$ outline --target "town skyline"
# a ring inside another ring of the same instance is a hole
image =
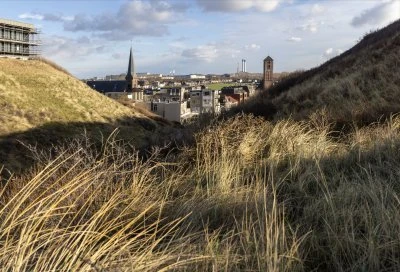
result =
[[[287,72],[314,67],[350,48],[366,33],[380,28],[400,17],[400,0],[384,1],[377,0],[361,1],[244,0],[198,1],[179,0],[161,1],[150,0],[116,1],[59,1],[53,5],[48,1],[2,1],[8,8],[0,10],[0,17],[33,24],[41,30],[42,55],[64,67],[74,75],[80,78],[118,74],[125,72],[130,47],[132,46],[137,72],[186,74],[233,73],[241,69],[241,59],[247,59],[247,72],[262,73],[262,61],[268,54],[276,60],[275,72]]]

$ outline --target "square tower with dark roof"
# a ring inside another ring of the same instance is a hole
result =
[[[264,82],[263,87],[265,89],[267,89],[273,85],[273,59],[269,56],[264,59],[264,65],[263,82]]]

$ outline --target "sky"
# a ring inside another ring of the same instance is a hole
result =
[[[79,78],[101,77],[110,74],[126,73],[130,48],[132,45],[135,62],[136,71],[141,73],[184,74],[198,73],[203,74],[213,74],[235,73],[243,58],[247,60],[247,72],[263,72],[262,60],[269,55],[274,59],[274,72],[287,72],[312,68],[341,53],[355,45],[365,34],[383,27],[400,18],[400,0],[206,0],[81,0],[35,1],[1,0],[0,18],[15,20],[33,24],[41,30],[40,38],[42,55],[67,69],[71,73]]]

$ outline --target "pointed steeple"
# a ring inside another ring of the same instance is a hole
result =
[[[135,77],[135,73],[134,62],[132,51],[132,46],[130,49],[130,54],[129,58],[128,69],[126,77],[126,80],[131,80]]]
[[[134,62],[132,51],[132,46],[130,49],[130,54],[129,58],[128,69],[127,74],[125,78],[127,82],[127,91],[132,91],[134,87],[135,88],[136,88],[136,84],[133,83],[136,83],[136,75],[135,71]]]

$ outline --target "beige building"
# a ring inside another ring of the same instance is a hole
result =
[[[202,90],[196,90],[190,91],[190,108],[192,113],[196,113],[200,114],[205,113],[219,113],[220,111],[219,95],[219,91],[215,90],[211,90],[206,89]]]

